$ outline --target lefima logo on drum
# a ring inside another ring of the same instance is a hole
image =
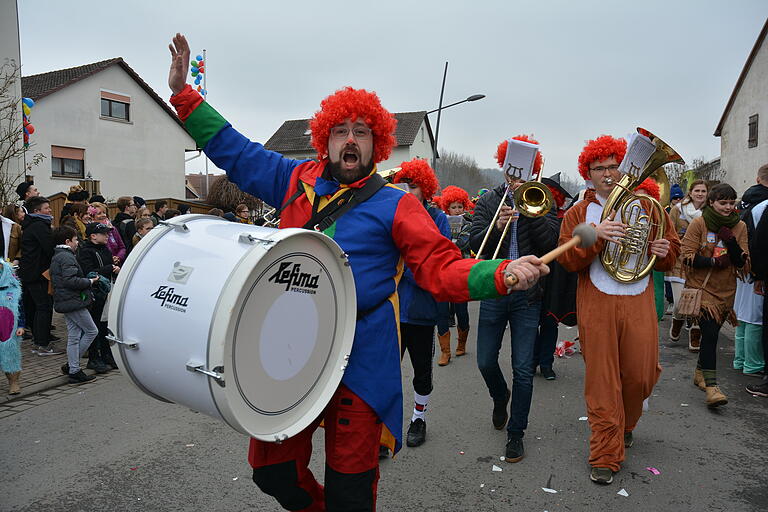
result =
[[[176,288],[160,285],[157,290],[150,296],[161,301],[161,306],[175,311],[186,312],[189,298],[174,293]]]
[[[308,273],[302,273],[300,264],[289,261],[279,262],[279,268],[273,275],[269,277],[268,281],[277,284],[286,284],[285,291],[294,291],[302,293],[316,293],[315,290],[319,287],[318,283],[319,275],[315,275]]]

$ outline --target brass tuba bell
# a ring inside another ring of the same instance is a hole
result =
[[[600,256],[603,267],[614,280],[624,283],[636,282],[648,275],[654,267],[656,260],[656,255],[649,255],[650,242],[663,238],[665,229],[665,214],[663,206],[669,202],[670,187],[663,165],[671,163],[684,163],[683,159],[672,147],[644,128],[637,128],[638,133],[647,137],[654,143],[656,149],[637,175],[627,174],[622,177],[609,196],[603,208],[601,222],[615,211],[618,219],[627,226],[624,236],[619,243],[607,243]],[[660,202],[645,194],[635,193],[634,189],[650,176],[660,185]],[[640,200],[649,202],[652,211],[646,211]]]

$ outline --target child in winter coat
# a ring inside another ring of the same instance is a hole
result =
[[[68,363],[62,366],[62,372],[68,375],[70,384],[79,384],[93,380],[93,376],[86,375],[80,368],[80,359],[85,353],[98,333],[98,330],[87,308],[93,301],[92,286],[98,281],[98,277],[87,279],[75,256],[78,245],[78,235],[76,230],[68,226],[63,226],[53,230],[55,247],[50,269],[53,290],[54,310],[64,314],[68,332],[67,355]]]
[[[21,368],[21,353],[20,349],[21,337],[24,333],[24,324],[23,309],[20,304],[21,298],[21,286],[13,271],[10,263],[0,257],[0,368],[5,374],[9,383],[9,395],[15,395],[20,393],[19,381]]]

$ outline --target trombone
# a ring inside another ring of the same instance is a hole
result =
[[[540,170],[537,180],[525,182],[515,190],[512,199],[513,212],[518,210],[521,215],[531,218],[541,217],[549,213],[554,203],[553,195],[547,186],[541,183],[541,172]],[[510,179],[514,177],[507,171],[506,176],[506,186],[503,196],[487,230],[477,254],[477,258],[482,258],[482,254],[503,207],[507,201],[511,187]],[[512,215],[507,222],[491,258],[496,259],[514,218]]]

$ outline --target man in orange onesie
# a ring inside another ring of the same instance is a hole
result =
[[[618,167],[626,152],[626,141],[605,135],[588,142],[579,157],[579,171],[583,178],[592,184],[581,201],[570,208],[563,220],[559,243],[563,244],[572,238],[574,228],[580,223],[586,222],[595,225],[599,241],[592,247],[571,249],[557,260],[569,271],[579,273],[577,293],[577,308],[580,343],[585,363],[585,395],[591,432],[590,449],[591,480],[600,484],[610,484],[624,459],[625,447],[631,447],[633,440],[632,433],[642,413],[643,400],[649,396],[661,372],[658,362],[658,328],[655,309],[653,281],[647,276],[636,282],[627,284],[616,281],[601,267],[600,254],[606,243],[611,243],[624,236],[625,226],[618,220],[601,220],[603,205],[620,177]],[[650,243],[649,253],[657,256],[655,269],[661,271],[671,269],[680,251],[680,243],[667,214],[662,212],[666,219],[665,237]],[[642,200],[641,207],[648,211],[648,205]]]

